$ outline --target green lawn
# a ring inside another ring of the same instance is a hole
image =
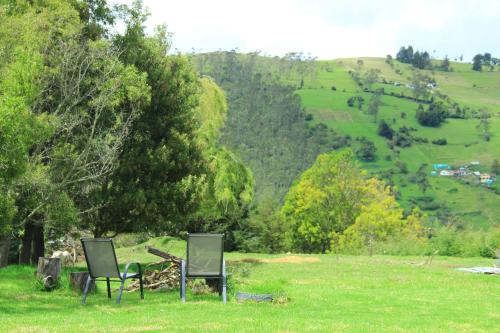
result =
[[[500,277],[459,272],[453,268],[492,264],[491,260],[476,258],[437,258],[429,265],[420,265],[424,259],[420,257],[297,255],[304,263],[273,262],[236,264],[243,258],[281,258],[286,256],[230,253],[225,257],[231,261],[230,267],[241,267],[235,274],[237,282],[233,290],[253,292],[272,292],[287,296],[290,300],[286,304],[238,303],[232,297],[225,306],[216,295],[189,295],[186,305],[180,302],[177,290],[166,292],[146,292],[145,299],[139,302],[139,292],[125,293],[121,304],[117,305],[106,297],[105,286],[101,285],[97,294],[89,296],[87,306],[80,305],[80,296],[64,288],[51,292],[37,291],[33,281],[34,267],[10,266],[0,271],[0,319],[2,332],[209,332],[417,332],[494,332],[500,327]],[[117,249],[119,260],[156,261],[155,257],[145,253],[145,243],[134,247]],[[148,243],[179,255],[183,255],[184,243],[173,240],[152,239]]]

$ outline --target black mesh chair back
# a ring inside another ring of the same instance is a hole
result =
[[[188,234],[187,249],[187,260],[182,260],[181,264],[180,295],[183,302],[186,302],[186,292],[187,280],[190,278],[205,278],[212,281],[214,280],[219,281],[218,288],[219,294],[222,298],[223,302],[227,303],[227,280],[224,260],[223,256],[224,234]]]
[[[97,278],[101,277],[110,278],[121,278],[118,266],[114,247],[111,239],[95,238],[97,239],[82,239],[82,243],[89,272],[92,278]]]
[[[222,276],[223,254],[223,234],[188,234],[187,251],[187,268],[186,272],[187,277],[206,277],[215,276],[219,277]]]
[[[120,272],[112,239],[100,238],[96,238],[92,239],[81,239],[81,241],[85,256],[89,273],[86,282],[82,297],[82,303],[85,304],[88,291],[91,283],[97,281],[98,278],[105,278],[107,285],[107,290],[108,298],[111,298],[111,291],[110,282],[120,282],[120,287],[117,299],[117,303],[119,304],[123,293],[124,285],[126,280],[135,278],[139,279],[140,285],[140,296],[142,300],[144,297],[142,271],[141,265],[139,263],[127,263],[123,272]],[[132,264],[137,267],[137,272],[129,273],[129,268]]]

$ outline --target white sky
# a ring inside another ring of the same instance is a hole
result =
[[[394,55],[401,45],[412,44],[414,48],[427,50],[433,56],[440,58],[447,54],[452,59],[464,54],[464,61],[470,61],[474,54],[488,52],[500,58],[500,0],[461,1],[457,0],[391,0],[387,1],[299,0],[144,0],[145,6],[149,8],[151,15],[148,25],[149,32],[156,25],[165,23],[173,34],[173,48],[183,52],[194,50],[202,52],[237,49],[241,52],[249,52],[259,50],[264,54],[281,56],[290,51],[302,52],[323,59],[349,57]],[[113,0],[114,3],[131,3],[131,0]]]

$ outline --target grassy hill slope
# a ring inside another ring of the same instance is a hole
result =
[[[424,127],[419,125],[415,117],[418,104],[412,100],[386,95],[382,96],[383,105],[379,109],[378,120],[383,119],[395,129],[402,126],[413,127],[418,130],[412,135],[428,139],[430,143],[414,143],[411,147],[401,149],[399,155],[394,153],[388,148],[387,140],[376,133],[378,124],[373,117],[355,108],[348,107],[347,99],[356,94],[363,96],[367,102],[371,97],[371,93],[361,91],[347,72],[356,68],[358,59],[340,59],[332,61],[319,62],[317,79],[306,81],[303,89],[297,90],[307,111],[314,116],[313,122],[322,122],[342,134],[350,134],[353,138],[364,136],[375,143],[377,150],[377,160],[363,163],[364,168],[378,173],[395,168],[396,160],[405,161],[411,174],[415,172],[422,163],[428,164],[429,179],[432,186],[424,195],[433,199],[435,203],[430,214],[442,214],[446,211],[452,211],[462,218],[465,223],[477,226],[486,226],[498,222],[497,218],[500,214],[499,196],[489,189],[475,184],[467,184],[458,179],[430,176],[431,165],[435,163],[447,163],[457,167],[478,160],[481,164],[479,170],[489,172],[492,161],[500,156],[500,129],[500,71],[473,72],[470,64],[451,62],[452,72],[432,71],[422,71],[435,79],[438,85],[438,91],[449,96],[453,101],[475,110],[486,109],[493,115],[490,119],[492,137],[489,142],[484,141],[477,127],[479,119],[449,119],[438,128]],[[361,73],[373,68],[380,70],[379,81],[373,88],[383,87],[386,92],[403,93],[407,96],[411,96],[412,90],[406,86],[412,74],[412,66],[394,61],[393,68],[382,58],[360,58],[363,62]],[[396,173],[391,177],[401,192],[401,203],[408,208],[412,202],[418,202],[424,194],[420,192],[415,184],[408,180],[408,175]],[[448,144],[444,146],[433,145],[430,141],[446,137]],[[398,81],[402,85],[382,84],[384,80],[388,82]],[[404,119],[401,115],[402,111],[407,115]],[[332,90],[333,85],[337,91]]]

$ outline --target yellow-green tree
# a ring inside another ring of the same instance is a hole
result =
[[[366,197],[366,182],[363,174],[358,168],[354,161],[352,152],[348,149],[340,152],[332,152],[319,155],[311,168],[304,172],[297,183],[292,187],[287,195],[281,212],[284,220],[289,227],[289,234],[293,248],[305,252],[325,252],[330,250],[332,239],[338,234],[354,223],[360,212]]]
[[[360,214],[356,218],[355,223],[348,227],[339,238],[339,248],[353,250],[359,249],[367,247],[371,256],[376,242],[385,241],[400,232],[403,226],[403,212],[390,190],[383,182],[375,179],[368,179],[365,184],[365,205],[362,206]]]

